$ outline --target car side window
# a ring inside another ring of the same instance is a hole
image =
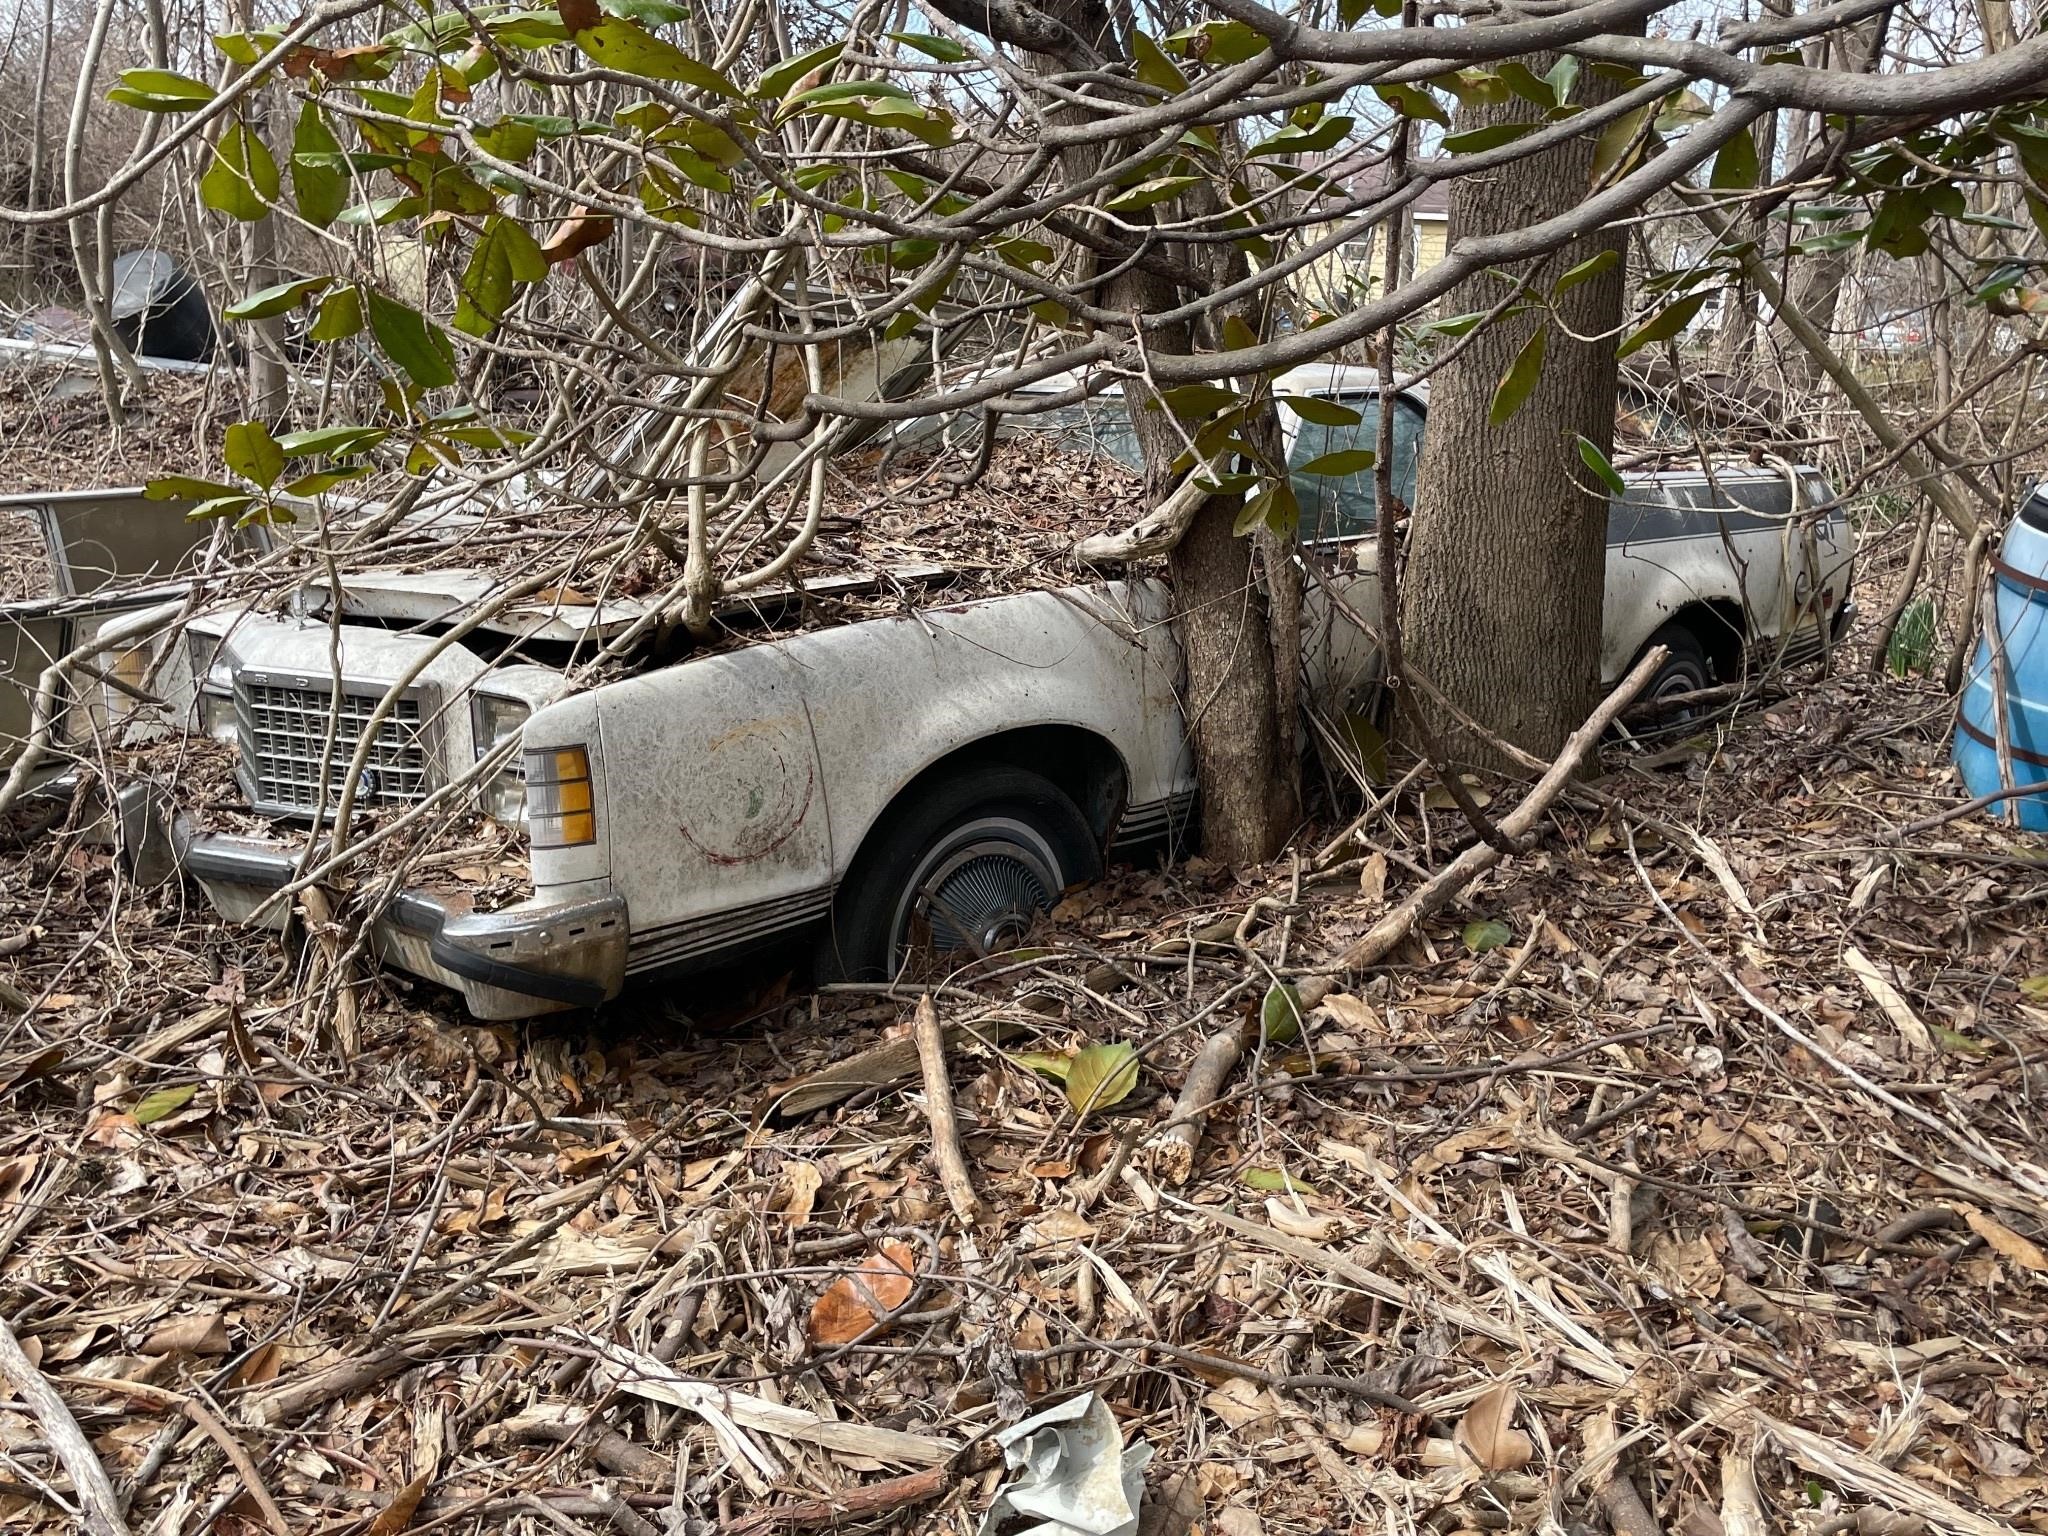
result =
[[[1335,401],[1361,416],[1357,425],[1324,426],[1302,420],[1289,451],[1290,478],[1301,509],[1300,538],[1307,543],[1360,537],[1370,532],[1377,522],[1375,473],[1370,469],[1343,476],[1307,475],[1303,467],[1328,454],[1356,450],[1374,451],[1378,440],[1379,400],[1376,395],[1352,395]],[[1394,424],[1392,476],[1395,495],[1412,506],[1424,424],[1424,414],[1411,400],[1398,397]]]

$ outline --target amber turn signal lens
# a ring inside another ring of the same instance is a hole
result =
[[[534,849],[573,847],[596,842],[594,790],[587,749],[579,745],[525,753],[527,819]]]

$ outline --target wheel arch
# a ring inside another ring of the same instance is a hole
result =
[[[1740,675],[1747,644],[1747,629],[1742,604],[1728,597],[1690,600],[1659,620],[1631,652],[1630,666],[1643,655],[1659,631],[1671,626],[1683,629],[1697,641],[1708,662],[1715,682],[1734,682]]]
[[[1100,845],[1106,847],[1125,806],[1131,771],[1113,742],[1083,725],[1044,723],[998,731],[955,746],[917,771],[886,797],[879,811],[862,830],[846,867],[852,869],[871,845],[876,833],[927,788],[969,767],[991,765],[1015,767],[1034,773],[1054,784],[1078,808]]]

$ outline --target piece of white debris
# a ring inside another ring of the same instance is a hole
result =
[[[1136,1530],[1144,1485],[1143,1472],[1152,1455],[1152,1445],[1143,1441],[1126,1449],[1113,1413],[1092,1391],[1017,1423],[996,1436],[1009,1467],[1020,1475],[999,1489],[980,1527],[979,1536],[994,1536],[1003,1522],[1014,1516],[1037,1516],[1041,1521],[1018,1536],[1131,1536]]]

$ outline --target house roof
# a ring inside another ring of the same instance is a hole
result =
[[[1315,167],[1328,177],[1340,183],[1356,197],[1381,196],[1390,182],[1388,161],[1384,151],[1368,146],[1354,146],[1328,158]],[[1442,219],[1449,215],[1450,183],[1447,179],[1425,184],[1419,196],[1407,205],[1412,217]],[[1410,166],[1411,174],[1428,171],[1441,162],[1417,161]]]

